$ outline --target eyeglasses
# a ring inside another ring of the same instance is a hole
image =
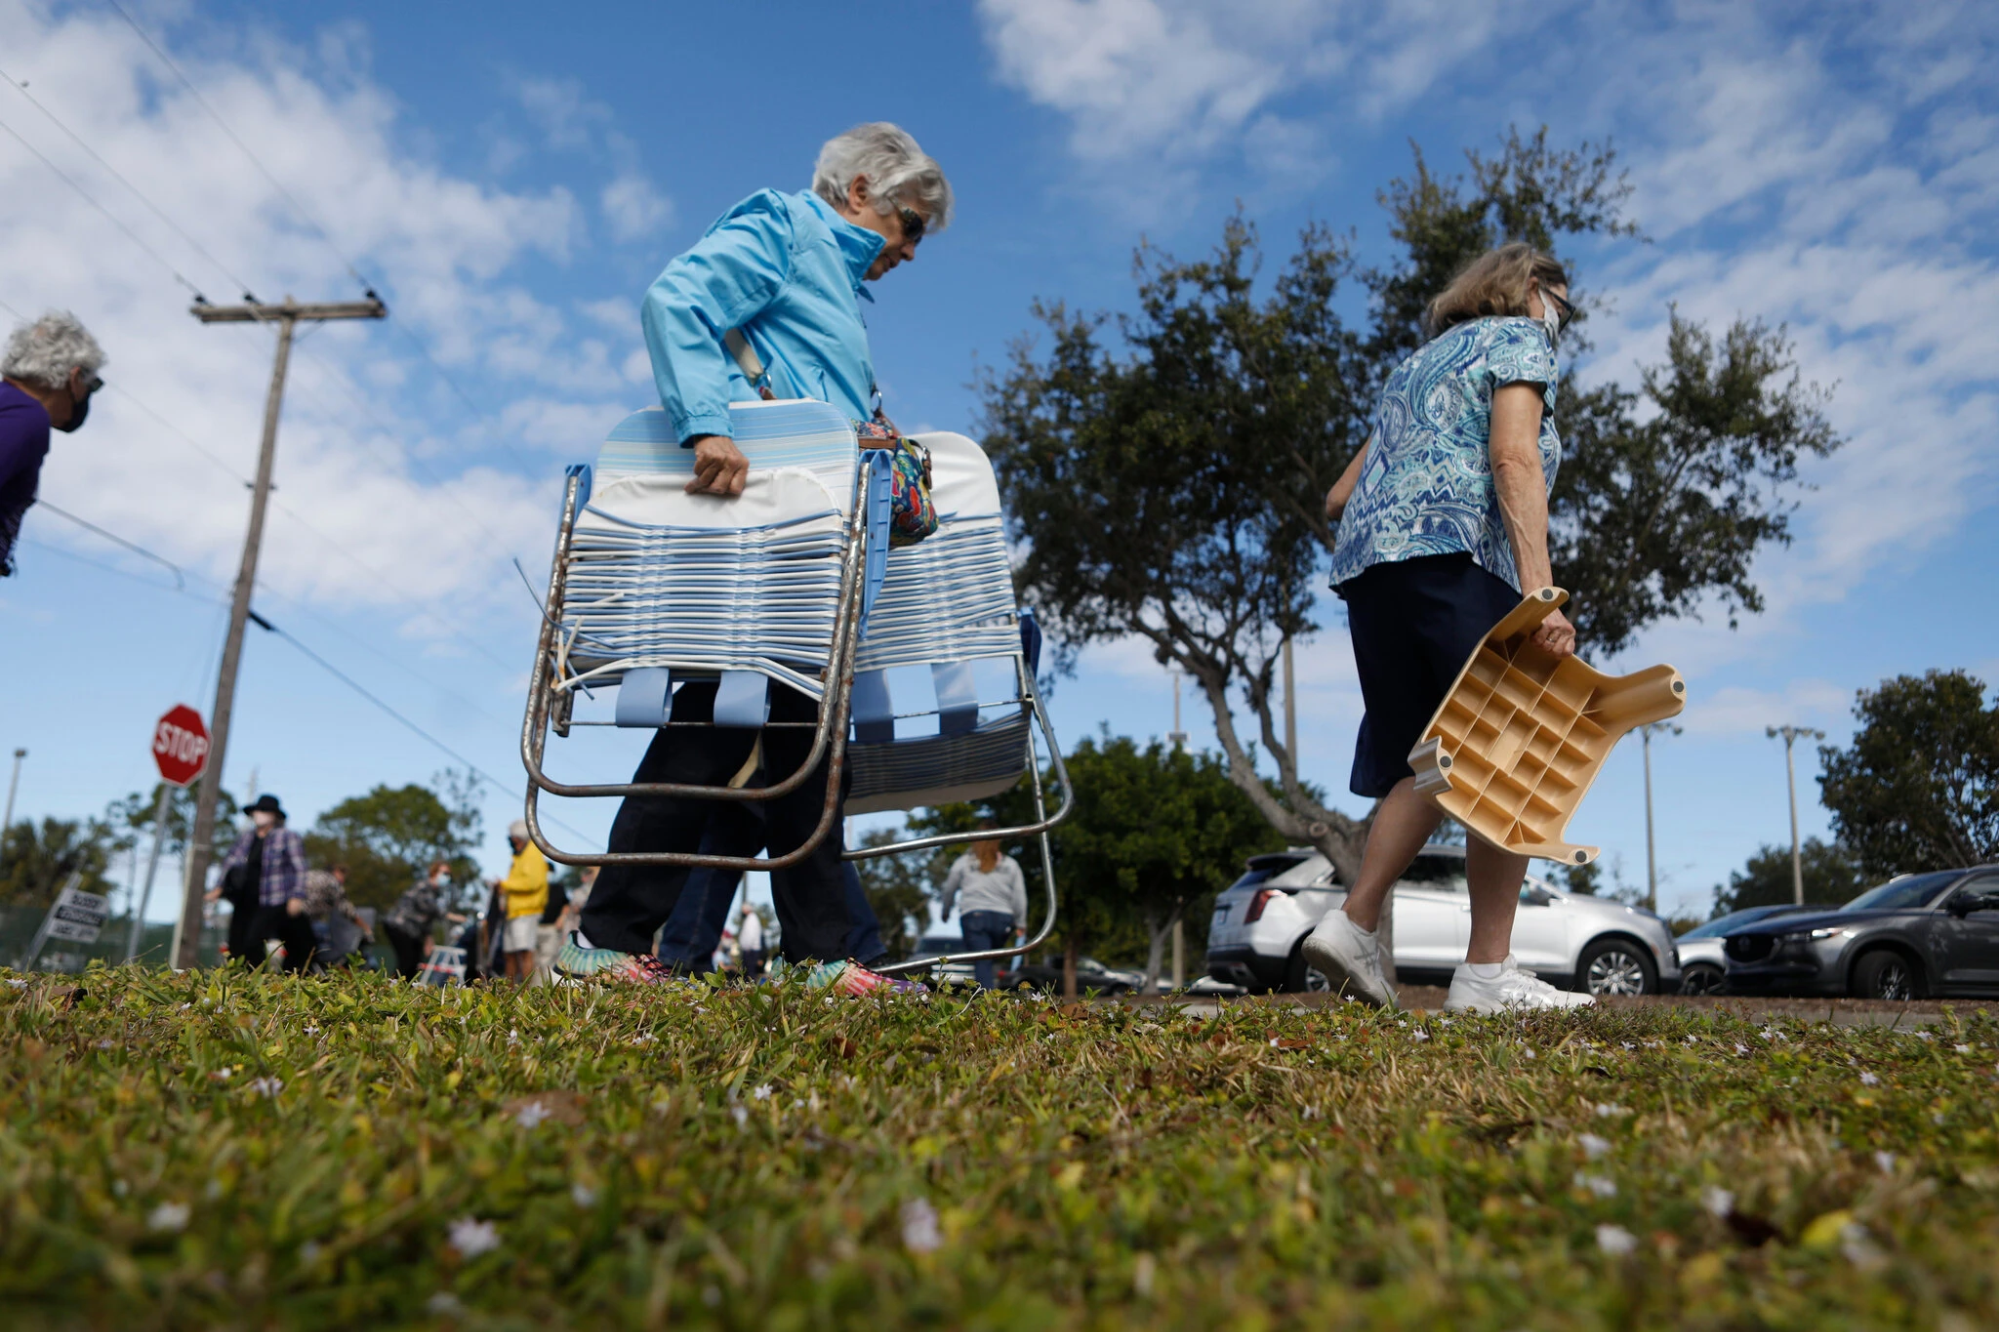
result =
[[[101,376],[93,375],[82,385],[82,396],[88,398],[103,387],[105,383]]]
[[[1558,329],[1564,329],[1574,320],[1578,309],[1565,297],[1548,288],[1540,288],[1544,300],[1551,300],[1558,304]]]
[[[927,224],[925,219],[921,214],[906,206],[898,206],[897,213],[902,227],[904,243],[913,245],[919,242],[924,235]]]

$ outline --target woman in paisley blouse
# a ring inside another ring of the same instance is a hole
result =
[[[1328,913],[1304,944],[1305,958],[1348,994],[1383,1007],[1396,1003],[1375,933],[1384,900],[1440,823],[1441,811],[1415,789],[1408,756],[1475,645],[1528,591],[1551,584],[1547,502],[1561,454],[1552,418],[1557,381],[1556,342],[1571,313],[1566,274],[1555,261],[1524,244],[1508,244],[1473,261],[1427,308],[1427,342],[1389,375],[1369,440],[1326,498],[1327,513],[1339,523],[1331,580],[1345,603],[1365,708],[1350,782],[1355,794],[1378,800],[1359,875],[1342,908]],[[1466,962],[1453,977],[1446,1008],[1484,1011],[1588,1005],[1590,997],[1562,992],[1514,967],[1509,938],[1527,860],[1472,837],[1466,849],[1472,928]],[[1574,652],[1575,630],[1558,611],[1544,621],[1535,639],[1558,656]]]

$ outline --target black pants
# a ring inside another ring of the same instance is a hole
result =
[[[383,934],[395,954],[397,974],[406,980],[414,979],[420,971],[424,955],[422,937],[404,931],[391,924],[383,923]]]
[[[246,959],[252,947],[253,932],[252,928],[258,914],[259,906],[254,896],[244,898],[231,898],[232,911],[227,936],[227,946],[231,960]]]
[[[250,925],[251,936],[243,956],[245,962],[252,967],[262,966],[266,956],[265,941],[272,938],[279,939],[286,950],[284,967],[287,972],[304,972],[318,949],[318,942],[309,917],[303,913],[291,914],[281,902],[275,905],[260,905]]]
[[[781,927],[783,957],[791,961],[843,959],[850,924],[843,883],[841,808],[835,808],[833,827],[812,852],[791,868],[771,872],[772,892]],[[685,867],[605,866],[581,915],[581,930],[592,945],[637,954],[651,951],[655,934],[671,915],[690,873]],[[656,733],[632,781],[725,785],[746,763],[759,733],[744,728],[662,728]],[[615,817],[609,840],[609,851],[697,852],[711,821],[728,802],[688,798],[627,797]],[[788,854],[806,841],[824,813],[831,747],[815,770],[789,795],[763,802],[765,842],[773,858]],[[775,781],[790,776],[809,754],[812,731],[799,726],[764,730],[763,772]],[[672,716],[675,721],[705,721],[711,718],[716,685],[696,681],[681,688],[674,697]],[[817,717],[818,704],[798,692],[772,684],[771,721],[811,721]],[[843,808],[849,770],[843,768],[839,802]]]

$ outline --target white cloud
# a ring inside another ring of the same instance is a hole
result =
[[[331,236],[331,248],[123,24],[93,11],[60,11],[0,0],[9,72],[220,262],[210,262],[86,156],[14,89],[0,89],[0,115],[213,300],[233,301],[244,284],[262,298],[332,299],[360,294],[342,256],[350,257],[390,302],[390,322],[302,329],[287,393],[261,581],[275,594],[401,613],[412,624],[461,628],[500,607],[533,616],[506,561],[512,552],[544,552],[557,480],[519,477],[518,437],[539,444],[564,425],[581,453],[627,405],[626,347],[575,335],[512,274],[527,259],[565,260],[579,228],[577,205],[562,189],[507,191],[452,174],[413,148],[424,136],[402,125],[394,98],[370,80],[351,39],[305,52],[265,40],[210,58],[175,53],[208,102]],[[109,352],[112,383],[84,433],[60,438],[43,471],[42,495],[221,583],[233,575],[271,362],[272,333],[249,326],[197,326],[169,272],[11,139],[0,141],[0,300],[25,313],[62,305],[82,315]],[[229,476],[139,409],[146,403],[228,464]],[[76,541],[57,524],[41,524],[44,540]],[[593,422],[579,402],[595,394],[605,404]]]
[[[653,235],[673,219],[672,202],[642,176],[628,173],[619,176],[604,188],[601,198],[602,208],[614,239],[623,242],[645,239]]]

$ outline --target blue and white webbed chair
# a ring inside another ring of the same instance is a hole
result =
[[[751,466],[744,494],[731,499],[685,494],[693,452],[678,447],[659,408],[632,413],[613,431],[594,465],[570,467],[522,734],[529,834],[549,859],[569,864],[673,865],[765,870],[792,865],[829,833],[839,813],[842,769],[852,763],[849,815],[994,796],[1029,778],[1036,821],[992,837],[1039,836],[1049,905],[1041,930],[1021,948],[956,958],[1010,955],[1037,946],[1053,926],[1056,893],[1046,835],[1073,805],[1067,775],[1035,683],[1040,633],[1014,606],[996,485],[983,451],[962,435],[928,434],[939,529],[919,545],[889,549],[888,455],[861,448],[850,422],[826,403],[792,400],[731,405],[733,438]],[[730,857],[673,852],[571,853],[549,843],[536,816],[541,791],[567,797],[669,796],[721,800],[766,800],[797,788],[831,750],[824,814],[812,839],[785,857]],[[812,726],[815,738],[805,763],[763,786],[558,782],[543,770],[548,733],[566,738],[577,725],[637,728]],[[673,718],[673,688],[690,680],[718,681],[712,721]],[[768,690],[774,680],[819,701],[813,723],[769,721]],[[1060,810],[1047,813],[1035,737],[1038,728],[1064,793]],[[848,852],[854,860],[964,841],[948,834]]]

